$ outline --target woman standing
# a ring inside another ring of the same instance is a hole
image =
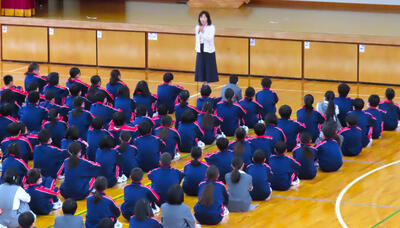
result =
[[[217,82],[219,81],[216,62],[214,41],[215,29],[214,25],[213,25],[209,14],[206,10],[199,13],[198,24],[195,29],[196,39],[196,47],[195,47],[197,54],[196,60],[195,77],[195,81],[200,82],[207,84],[211,82]]]

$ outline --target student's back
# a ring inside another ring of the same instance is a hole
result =
[[[372,126],[373,126],[375,122],[375,118],[369,113],[361,110],[355,110],[350,112],[349,111],[348,115],[356,115],[358,120],[358,122],[357,126],[358,126],[361,128],[363,137],[362,138],[362,146],[365,147],[368,145],[372,137]]]
[[[91,112],[82,109],[81,112],[74,112],[77,110],[73,110],[69,112],[69,121],[68,119],[69,126],[77,126],[79,130],[79,134],[82,139],[86,140],[87,136],[87,133],[90,126],[94,117]],[[76,115],[72,113],[77,113]]]
[[[353,99],[349,97],[344,97],[338,96],[340,97],[336,97],[334,100],[335,105],[337,105],[339,110],[339,114],[337,116],[341,124],[341,126],[346,126],[346,122],[345,120],[347,113],[353,110],[353,106],[352,103]]]
[[[261,104],[263,106],[263,110],[262,115],[264,118],[267,113],[275,113],[276,111],[276,106],[275,106],[279,99],[276,93],[268,88],[263,88],[262,90],[256,93],[256,98],[257,102]]]
[[[272,124],[268,124],[266,127],[266,131],[265,135],[268,136],[272,138],[272,144],[275,145],[278,141],[282,141],[286,143],[287,142],[287,138],[285,134],[282,129]]]
[[[220,97],[212,97],[206,96],[202,96],[198,98],[196,104],[196,109],[198,110],[202,110],[203,107],[206,102],[209,102],[213,104],[213,108],[216,109],[217,103],[221,101],[222,98]]]
[[[273,142],[272,137],[263,135],[259,135],[261,136],[256,136],[249,139],[248,140],[249,144],[250,143],[252,150],[252,155],[258,149],[260,149],[264,151],[266,160],[266,163],[269,163],[269,159],[273,152],[274,145]]]
[[[118,110],[112,107],[99,102],[98,102],[91,105],[90,112],[93,116],[103,118],[105,124],[108,125],[112,119],[113,114],[118,111]]]
[[[228,136],[233,136],[235,131],[240,125],[240,123],[241,119],[245,117],[246,112],[240,105],[236,103],[232,103],[232,105],[231,105],[226,101],[222,101],[217,104],[216,114],[220,117],[221,117],[223,121],[221,125],[221,129],[224,134]]]
[[[96,228],[100,222],[103,218],[111,218],[115,219],[120,215],[119,206],[114,202],[112,198],[105,195],[105,193],[101,193],[102,196],[100,201],[96,203],[94,201],[94,195],[88,197],[86,201],[87,209],[86,220],[85,224],[86,228]]]
[[[43,120],[45,120],[46,119],[48,114],[47,110],[35,104],[27,103],[19,110],[20,121],[24,123],[27,127],[28,131],[33,132],[31,131],[35,131],[37,132],[41,130]]]
[[[136,217],[134,216],[133,215],[129,221],[129,227],[142,228],[161,228],[163,227],[159,221],[157,219],[153,218],[147,218],[143,221],[140,221],[134,218]]]
[[[183,171],[185,176],[183,181],[182,186],[183,189],[186,194],[192,196],[198,196],[199,184],[206,179],[206,171],[209,166],[206,162],[200,161],[199,160],[198,165],[194,165],[193,166],[192,161],[188,161],[185,165]]]
[[[194,107],[188,104],[189,103],[186,103],[182,104],[177,104],[175,107],[175,128],[178,129],[179,129],[180,122],[183,114],[186,110],[192,110],[194,114],[195,112],[197,116],[198,112],[199,114],[199,110],[198,110]]]
[[[338,132],[338,135],[342,135],[343,137],[343,141],[341,146],[341,150],[344,156],[357,156],[362,150],[363,145],[362,144],[362,131],[360,127],[356,126],[351,126],[353,127],[346,127],[342,129]]]
[[[67,88],[58,85],[54,86],[53,86],[49,84],[45,86],[43,92],[44,94],[49,91],[54,93],[55,97],[55,103],[58,105],[64,105],[66,97],[69,95],[69,92]]]
[[[158,105],[163,104],[167,106],[169,114],[170,113],[174,113],[175,103],[176,99],[179,94],[184,88],[180,86],[176,85],[172,85],[166,82],[163,82],[165,83],[159,85],[157,89],[157,93],[158,99],[157,101]]]
[[[317,168],[315,167],[315,163],[317,156],[317,149],[309,145],[301,144],[300,146],[296,146],[293,150],[293,156],[295,160],[299,162],[301,166],[298,173],[298,177],[301,179],[312,179],[316,176],[317,172]],[[303,153],[303,149],[306,145],[310,150],[311,151],[309,157],[305,157],[305,154]]]
[[[375,122],[372,128],[372,139],[378,139],[381,137],[383,130],[383,121],[386,115],[386,111],[373,107],[369,107],[369,108],[365,110],[365,112],[370,114],[375,118]]]
[[[247,127],[252,128],[253,128],[256,123],[261,119],[262,119],[263,109],[262,105],[258,103],[258,102],[254,100],[250,100],[246,98],[239,101],[239,105],[245,110],[246,110],[246,114],[244,118],[245,121],[244,122]]]
[[[4,115],[0,116],[0,126],[4,126],[0,128],[0,142],[3,141],[4,138],[9,137],[9,133],[7,131],[7,127],[9,124],[18,122],[17,120],[10,116],[2,116]]]
[[[135,110],[136,106],[135,102],[130,98],[128,96],[127,98],[125,97],[119,96],[115,98],[115,104],[114,106],[115,108],[120,110],[125,114],[126,122],[130,122],[133,116],[133,111]]]
[[[204,136],[204,132],[197,122],[193,122],[195,123],[181,123],[179,126],[178,131],[181,136],[181,144],[179,150],[182,152],[189,152],[192,147],[197,145],[197,140],[203,137]]]
[[[22,159],[17,158],[13,155],[10,154],[4,161],[3,159],[2,168],[1,180],[3,180],[5,174],[8,169],[15,169],[19,177],[19,185],[22,185],[22,181],[26,175],[30,168]]]
[[[64,160],[69,157],[69,153],[65,150],[62,150],[54,146],[47,144],[40,144],[35,147],[33,154],[33,159],[34,167],[40,169],[43,176],[47,177],[51,177],[56,180],[61,173],[62,173]]]
[[[1,145],[1,148],[3,156],[2,157],[3,159],[7,157],[8,155],[8,146],[13,143],[17,143],[18,144],[20,148],[20,152],[21,158],[24,162],[28,163],[29,160],[32,155],[33,149],[33,148],[30,142],[26,137],[21,136],[17,136],[15,137],[8,137],[3,140],[0,145]]]
[[[43,128],[44,128],[48,129],[51,133],[52,143],[53,146],[61,148],[61,142],[64,137],[66,133],[67,127],[67,123],[61,120],[56,121],[58,122],[53,123],[48,121],[43,124]]]
[[[287,142],[288,151],[292,151],[295,146],[296,146],[297,142],[296,143],[299,134],[300,132],[304,131],[306,126],[303,124],[294,120],[288,119],[282,119],[282,118],[278,120],[278,124],[277,127],[281,129],[286,137]]]
[[[309,111],[309,115],[308,112],[304,106],[297,111],[297,121],[305,125],[306,126],[305,131],[311,134],[313,143],[319,136],[321,123],[322,124],[325,120],[325,116],[321,113],[313,109]]]
[[[240,154],[240,157],[243,159],[245,167],[251,163],[252,154],[252,150],[251,143],[247,140],[243,140],[242,143],[244,147],[244,149],[243,153]],[[237,141],[234,141],[230,143],[228,149],[234,152],[238,143]]]
[[[98,147],[98,142],[99,144],[101,138],[105,137],[103,136],[111,135],[107,130],[103,129],[90,129],[87,134],[87,141],[88,145],[87,152],[88,159],[92,161],[95,161],[96,156],[96,152],[99,146]]]
[[[204,135],[201,139],[201,141],[208,145],[212,144],[215,141],[217,134],[220,130],[220,125],[222,124],[223,120],[219,117],[216,115],[210,115],[213,120],[212,126],[210,128],[206,128],[203,123],[204,116],[206,115],[208,115],[202,112],[198,115],[198,123],[200,127],[201,125],[203,132],[204,130]]]
[[[121,206],[121,211],[123,215],[128,220],[130,216],[134,214],[134,212],[135,206],[138,201],[143,198],[147,199],[150,203],[155,203],[159,202],[159,197],[157,193],[150,187],[143,185],[139,182],[133,182],[130,184],[124,187],[124,201]]]
[[[163,141],[158,137],[148,134],[147,135],[141,136],[133,140],[133,145],[137,147],[137,159],[139,167],[143,169],[143,171],[147,172],[153,169],[158,167],[159,165],[160,152],[165,145]]]
[[[154,105],[158,98],[156,95],[152,94],[149,95],[149,97],[139,93],[134,95],[133,99],[135,102],[137,107],[141,105],[142,105],[146,106],[148,115],[151,117],[152,117],[155,110],[154,107],[155,107]]]
[[[383,117],[384,126],[384,130],[394,130],[396,129],[398,125],[398,121],[400,118],[400,109],[398,105],[398,104],[385,100],[387,101],[385,101],[379,105],[379,108],[387,112],[386,113],[386,114],[384,118]]]
[[[341,167],[343,162],[342,159],[342,153],[337,142],[338,141],[336,141],[332,139],[325,139],[315,146],[316,150],[317,148],[317,157],[319,162],[319,166],[322,171],[327,172],[331,172],[336,171]]]
[[[240,179],[237,183],[233,183],[231,179],[232,172],[225,174],[225,178],[230,196],[229,197],[228,210],[234,212],[245,212],[249,210],[251,205],[252,199],[249,192],[250,189],[253,188],[252,181],[252,176],[242,171],[240,171]]]
[[[31,196],[31,200],[29,203],[30,209],[37,215],[47,215],[52,211],[53,207],[53,197],[55,197],[59,194],[56,192],[39,184],[31,184],[26,188],[26,192]]]
[[[162,153],[167,152],[171,155],[171,156],[173,160],[175,156],[178,151],[179,151],[178,148],[181,144],[181,137],[179,133],[176,129],[169,127],[159,126],[161,127],[156,128],[155,133],[155,135],[160,137],[160,131],[163,129],[168,129],[169,133],[167,137],[164,141],[166,145],[161,151]]]
[[[234,156],[232,150],[225,150],[221,151],[215,152],[214,153],[206,155],[204,157],[207,163],[207,164],[216,166],[218,169],[220,174],[219,179],[219,180],[224,181],[225,179],[225,174],[230,172],[232,171],[231,162]]]
[[[295,173],[299,166],[301,165],[297,161],[290,157],[285,155],[281,155],[277,154],[278,155],[272,155],[270,158],[270,165],[273,174],[271,180],[271,185],[272,189],[277,190],[282,190],[284,191],[289,189],[293,180],[294,180],[296,175]]]
[[[272,174],[271,168],[268,164],[264,163],[260,164],[254,163],[247,165],[246,171],[252,178],[253,189],[250,193],[251,196],[253,200],[257,200],[261,201],[266,199],[270,196],[271,192],[270,183],[270,177]]]
[[[79,215],[64,214],[63,216],[59,216],[55,218],[54,228],[83,228],[84,226],[83,220],[81,216]]]
[[[137,152],[137,148],[135,146],[131,145],[126,145],[126,148],[121,148],[121,146],[119,144],[115,149],[118,151],[121,161],[119,165],[121,166],[120,169],[120,173],[121,173],[128,177],[129,176],[132,169],[138,167],[136,156]]]
[[[112,187],[116,184],[117,180],[120,175],[119,166],[120,159],[120,155],[116,149],[111,149],[107,148],[103,149],[99,148],[96,152],[96,162],[100,164],[101,165],[101,169],[100,170],[99,175],[103,176],[107,178],[108,186],[108,187]]]

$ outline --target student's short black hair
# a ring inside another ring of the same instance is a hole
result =
[[[101,79],[99,75],[93,75],[90,80],[91,84],[94,85],[98,85],[101,81]]]
[[[98,130],[102,129],[104,125],[104,121],[102,117],[96,117],[92,120],[92,124],[91,125],[93,129]]]
[[[32,91],[37,91],[39,87],[37,83],[36,82],[33,82],[29,83],[26,89],[26,90],[28,93]]]
[[[10,185],[17,185],[19,181],[19,175],[15,168],[8,168],[5,172],[3,179],[3,183],[6,183]]]
[[[290,106],[288,105],[282,105],[279,109],[279,113],[282,119],[290,119],[291,113],[292,115],[292,110]]]
[[[80,75],[80,69],[76,67],[72,67],[69,72],[71,78],[75,78],[79,73]]]
[[[73,101],[73,106],[74,108],[78,108],[82,107],[83,102],[84,104],[84,99],[80,96],[76,96]]]
[[[147,112],[147,107],[144,105],[140,105],[138,106],[137,106],[135,114],[137,115],[135,116],[146,116]]]
[[[229,83],[233,84],[237,84],[238,80],[238,76],[234,75],[231,75],[229,79]]]
[[[31,91],[30,93],[29,91],[28,98],[28,102],[34,104],[38,102],[40,98],[40,96],[39,92],[35,91]]]
[[[202,85],[201,90],[200,88],[200,92],[201,96],[209,97],[212,91],[210,86],[208,85]]]
[[[255,95],[255,89],[252,87],[248,87],[247,89],[246,87],[245,93],[245,97],[250,98],[254,97]]]
[[[161,125],[166,127],[170,127],[172,124],[172,117],[171,117],[167,115],[165,117],[164,115],[161,119]]]
[[[168,204],[175,205],[180,205],[183,203],[184,199],[184,193],[182,188],[179,184],[175,184],[171,186],[170,186],[167,192],[167,198],[166,200]]]
[[[102,137],[99,142],[99,148],[102,149],[110,149],[114,147],[115,145],[113,137],[109,135],[106,135]]]
[[[270,88],[272,83],[271,79],[269,77],[265,77],[261,80],[261,84],[263,88]]]
[[[352,114],[351,115],[347,115],[345,119],[349,126],[356,126],[358,122],[358,117],[356,115]]]
[[[35,184],[41,177],[41,173],[40,169],[36,168],[33,168],[29,170],[27,174],[27,184]]]
[[[122,112],[115,112],[112,117],[113,122],[116,127],[120,127],[120,126],[124,125],[126,118],[124,113]]]
[[[350,87],[345,83],[342,83],[338,85],[338,92],[340,97],[347,97],[347,96],[350,91]]]
[[[45,99],[48,101],[52,101],[50,100],[55,99],[55,93],[52,91],[47,91],[45,94]]]
[[[263,150],[259,149],[258,149],[254,152],[253,159],[254,163],[259,164],[260,164],[264,163],[266,156],[265,157],[265,152]]]
[[[372,94],[371,96],[370,94],[368,101],[370,106],[373,107],[377,107],[379,105],[380,101],[380,97],[378,95],[374,94]]]
[[[69,215],[74,215],[76,212],[77,208],[77,204],[75,200],[71,198],[66,199],[63,203],[62,208],[62,210],[64,215],[68,214]]]
[[[181,117],[181,122],[184,123],[192,123],[196,121],[197,117],[197,112],[193,111],[195,110],[190,109],[186,109],[183,113]]]
[[[100,102],[103,103],[106,97],[105,93],[104,93],[100,91],[99,91],[95,93],[95,98],[96,102]]]
[[[364,106],[364,102],[363,99],[359,98],[355,98],[352,103],[353,103],[354,109],[357,110],[362,110]]]
[[[147,121],[143,121],[139,124],[138,129],[141,135],[145,135],[150,133],[152,129],[151,124]]]
[[[165,153],[161,154],[160,161],[161,165],[164,166],[170,166],[171,164],[172,159],[171,155],[167,152],[163,152]]]
[[[16,122],[14,122],[10,123],[7,127],[7,131],[10,136],[17,136],[21,131],[20,125]]]
[[[38,139],[41,144],[45,144],[48,143],[51,137],[51,134],[49,130],[47,129],[42,129],[38,135]]]
[[[275,149],[276,153],[280,154],[284,154],[287,148],[287,147],[286,143],[282,141],[279,141],[275,143]]]
[[[265,125],[261,123],[258,123],[254,125],[254,131],[257,136],[261,136],[265,134],[266,128],[266,126]]]
[[[168,72],[164,74],[163,77],[163,81],[167,83],[168,83],[174,79],[174,77],[172,73],[170,72]]]
[[[59,84],[59,74],[56,72],[52,72],[48,74],[47,78],[49,85],[55,86]]]
[[[159,104],[157,107],[157,111],[159,116],[163,116],[168,114],[168,107],[164,104]]]
[[[268,124],[272,124],[277,125],[278,121],[278,119],[276,115],[274,114],[276,113],[267,113],[267,115],[265,117],[265,122],[268,126]]]
[[[141,168],[137,167],[135,168],[133,168],[130,173],[130,176],[133,182],[140,182],[142,180],[144,172],[143,174],[143,172]]]
[[[24,74],[27,74],[34,73],[32,72],[39,69],[39,64],[35,62],[33,62],[28,65],[28,69],[26,73]]]
[[[385,92],[385,95],[387,99],[391,101],[395,97],[395,93],[394,89],[390,88],[387,88]]]
[[[35,217],[32,212],[28,211],[21,213],[18,217],[18,223],[20,228],[29,228],[33,225],[35,221]]]
[[[13,142],[7,146],[7,152],[9,155],[13,155],[17,158],[18,158],[22,157],[20,155],[21,148],[20,150],[20,145],[18,143],[14,142]]]
[[[19,122],[17,123],[21,132],[21,134],[22,134],[26,133],[27,129],[26,125],[22,122]]]
[[[0,114],[3,116],[10,116],[12,114],[13,106],[9,103],[3,103],[0,107]]]
[[[216,144],[219,150],[222,151],[228,149],[229,143],[228,139],[224,138],[225,137],[221,137],[217,139]]]
[[[78,96],[80,91],[81,91],[81,87],[77,84],[72,84],[74,85],[70,86],[69,90],[72,96]]]
[[[9,75],[5,75],[3,78],[3,81],[6,86],[10,84],[13,80],[13,76]]]
[[[117,92],[117,95],[121,97],[129,98],[130,94],[129,88],[127,86],[123,85],[121,86],[120,86]]]
[[[114,228],[115,224],[115,222],[110,218],[107,217],[102,219],[101,220],[98,226],[96,227],[99,228]]]
[[[68,127],[66,133],[65,138],[75,140],[79,139],[79,128],[75,125],[71,125],[73,126]]]

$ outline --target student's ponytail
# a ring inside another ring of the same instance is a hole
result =
[[[315,157],[314,153],[309,145],[312,141],[312,138],[310,134],[306,132],[302,132],[300,135],[300,142],[303,146],[301,151],[303,156],[309,161],[313,161]]]
[[[255,96],[255,89],[252,87],[248,87],[245,91],[245,99],[250,102],[252,101],[254,96]]]
[[[73,142],[69,145],[68,150],[70,154],[71,154],[68,161],[67,168],[70,169],[77,167],[79,164],[79,156],[78,156],[81,151],[81,147],[80,143],[76,142]]]
[[[84,102],[83,98],[79,96],[78,96],[74,98],[73,104],[74,108],[71,112],[72,117],[78,117],[82,114],[83,110],[82,105]]]
[[[339,136],[338,136],[336,132],[337,132],[337,126],[336,122],[332,121],[325,121],[325,123],[323,125],[322,130],[323,134],[326,139],[332,139],[336,141],[337,141],[338,145],[341,145],[341,140]]]
[[[202,163],[199,161],[202,155],[202,149],[200,147],[196,146],[195,146],[193,147],[192,147],[191,151],[191,155],[192,159],[190,164],[195,167],[199,166]]]
[[[334,101],[335,95],[333,91],[327,91],[325,94],[325,100],[328,101],[328,106],[325,114],[326,116],[326,120],[331,120],[331,119],[335,120],[334,117],[336,113],[335,112],[335,106]]]
[[[93,197],[93,202],[94,204],[98,204],[102,199],[103,198],[102,194],[107,187],[108,183],[107,184],[107,180],[104,176],[101,176],[97,177],[94,183],[95,193]]]
[[[190,95],[188,90],[182,90],[179,94],[179,103],[180,107],[185,107],[187,104],[187,100],[189,99]]]
[[[244,143],[243,143],[246,136],[246,130],[240,127],[235,130],[235,132],[236,142],[234,146],[234,151],[233,151],[236,156],[240,156],[244,153],[245,149]]]
[[[395,108],[395,104],[394,106],[393,100],[395,96],[395,91],[391,88],[387,88],[385,92],[385,95],[388,100],[389,102],[390,100],[389,106],[389,110],[394,110]]]
[[[164,141],[166,141],[170,134],[170,130],[169,128],[172,124],[172,118],[170,116],[166,115],[161,118],[161,125],[164,126],[160,128],[158,136]]]
[[[231,179],[232,183],[237,183],[239,182],[241,177],[241,173],[238,171],[242,168],[243,164],[243,159],[241,157],[237,156],[236,156],[232,159],[232,163],[233,171],[231,173]]]
[[[201,126],[203,130],[208,130],[213,128],[214,126],[214,118],[212,114],[213,112],[213,104],[210,102],[206,102],[203,107],[202,111],[205,113],[202,120],[202,126]]]
[[[206,173],[206,177],[207,175],[208,182],[204,188],[201,195],[199,202],[201,205],[205,206],[209,206],[213,204],[214,200],[214,181],[218,178],[219,174],[219,171],[217,167],[213,165],[209,167],[208,166]]]
[[[132,136],[130,132],[128,131],[122,131],[120,135],[121,142],[119,146],[119,149],[118,149],[120,153],[122,153],[126,152],[129,146],[129,141],[130,141]]]
[[[233,104],[234,91],[230,88],[226,89],[226,90],[224,95],[227,101],[227,104],[230,106],[234,105]]]
[[[304,96],[304,102],[306,114],[307,119],[309,119],[311,116],[313,109],[314,97],[310,94],[308,94]]]
[[[58,111],[55,109],[53,108],[49,110],[49,115],[48,115],[50,122],[50,126],[49,130],[51,131],[53,128],[58,122]]]

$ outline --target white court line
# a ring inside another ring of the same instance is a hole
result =
[[[197,93],[192,95],[189,97],[191,98],[195,97],[201,94],[199,93]],[[216,90],[214,89],[219,89],[225,86],[226,85],[220,85],[222,86],[218,86],[212,89]]]
[[[371,174],[388,167],[394,165],[398,163],[400,163],[400,160],[398,160],[383,166],[379,167],[368,172],[362,175],[355,179],[344,188],[343,189],[338,196],[336,200],[335,207],[335,212],[338,220],[342,227],[347,228],[348,228],[347,224],[345,222],[342,217],[340,209],[341,203],[343,197],[350,188],[359,181],[368,176]]]
[[[23,66],[23,67],[16,68],[11,70],[10,70],[4,72],[15,72],[19,70],[27,68],[27,66]]]

